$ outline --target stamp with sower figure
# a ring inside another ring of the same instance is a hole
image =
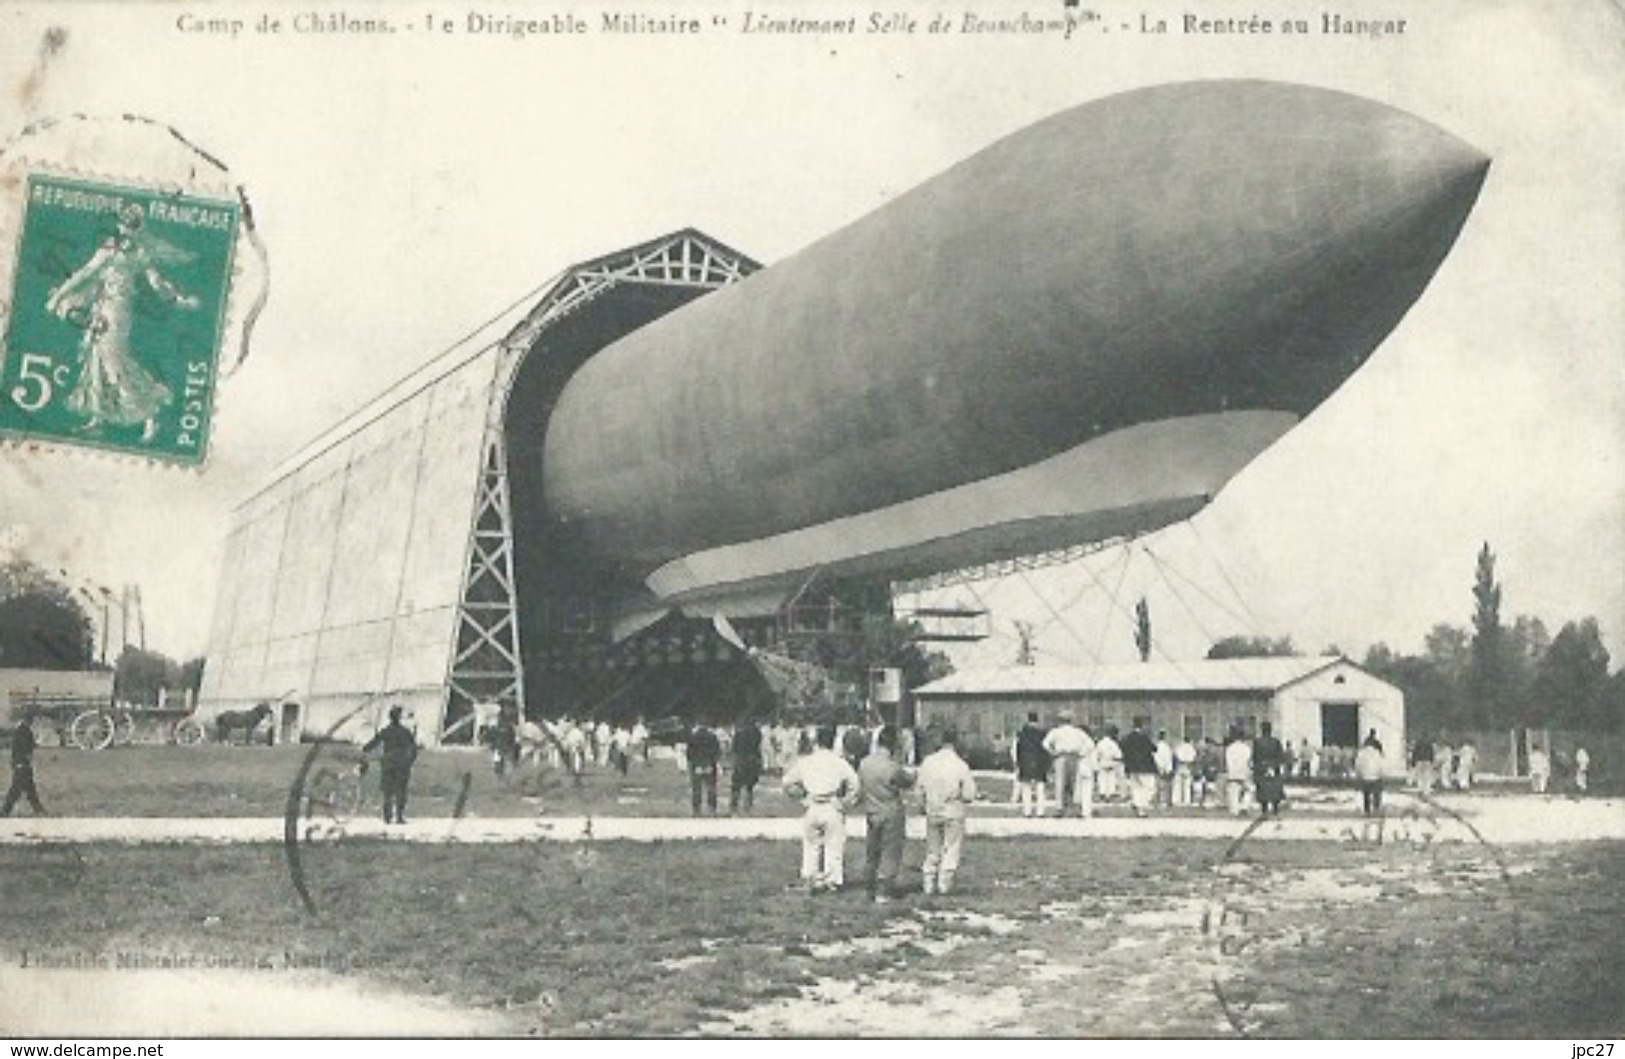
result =
[[[186,465],[201,465],[207,450],[240,218],[240,203],[165,190],[31,173],[25,183],[0,368],[0,432],[16,437],[114,450]]]

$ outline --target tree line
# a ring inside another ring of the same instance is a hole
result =
[[[1501,614],[1503,590],[1495,574],[1495,554],[1486,542],[1478,553],[1472,589],[1472,611],[1470,624],[1436,623],[1426,635],[1420,653],[1400,653],[1381,641],[1369,647],[1362,664],[1367,670],[1404,690],[1408,715],[1415,730],[1499,730],[1517,727],[1545,727],[1591,731],[1618,731],[1625,727],[1625,666],[1610,673],[1610,657],[1595,616],[1565,621],[1554,635],[1540,617],[1519,614],[1508,624]],[[1291,638],[1229,637],[1214,644],[1209,658],[1296,654]]]
[[[116,700],[149,706],[157,704],[161,688],[166,696],[179,696],[200,689],[204,660],[198,657],[180,663],[161,652],[125,644],[110,664],[97,659],[95,626],[90,614],[63,579],[29,560],[15,558],[0,563],[0,668],[83,671],[112,669]]]

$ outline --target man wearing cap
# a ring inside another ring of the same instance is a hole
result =
[[[404,813],[411,769],[418,751],[414,735],[402,723],[403,708],[398,704],[389,709],[389,723],[377,732],[362,749],[364,754],[380,749],[381,765],[381,783],[383,799],[383,819],[386,824],[405,824]]]
[[[9,816],[18,799],[26,796],[34,813],[41,816],[46,815],[35,785],[33,769],[33,756],[37,741],[32,728],[33,713],[29,710],[22,713],[13,732],[11,742],[11,782],[0,811],[0,816]]]
[[[836,730],[832,725],[818,728],[815,748],[792,764],[784,775],[783,786],[786,794],[801,801],[804,807],[801,880],[810,893],[838,890],[844,883],[845,809],[856,802],[859,791],[858,776],[843,758],[835,752]]]
[[[1066,816],[1074,807],[1083,818],[1092,817],[1095,743],[1084,730],[1075,726],[1070,713],[1061,713],[1058,718],[1058,725],[1046,735],[1041,746],[1052,757],[1057,816]]]

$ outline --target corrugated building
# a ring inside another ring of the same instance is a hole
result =
[[[1017,666],[959,672],[914,691],[919,724],[951,724],[963,733],[988,739],[1012,736],[1034,711],[1047,726],[1065,712],[1098,735],[1111,723],[1126,731],[1138,720],[1153,736],[1158,730],[1199,743],[1205,737],[1221,741],[1234,725],[1252,737],[1266,719],[1287,746],[1354,746],[1374,729],[1383,745],[1390,773],[1404,773],[1405,720],[1403,691],[1339,656],[1228,659],[1083,667]]]

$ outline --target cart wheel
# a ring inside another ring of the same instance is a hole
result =
[[[173,736],[174,742],[179,745],[186,746],[200,745],[205,740],[205,729],[201,722],[193,718],[188,717],[181,720],[174,725]]]
[[[101,750],[112,744],[115,733],[115,726],[112,717],[102,710],[88,710],[79,714],[73,721],[71,727],[71,734],[74,744],[81,748],[92,750]]]
[[[135,732],[135,719],[131,712],[123,709],[113,715],[114,735],[114,744],[120,746],[127,746],[133,744]]]

